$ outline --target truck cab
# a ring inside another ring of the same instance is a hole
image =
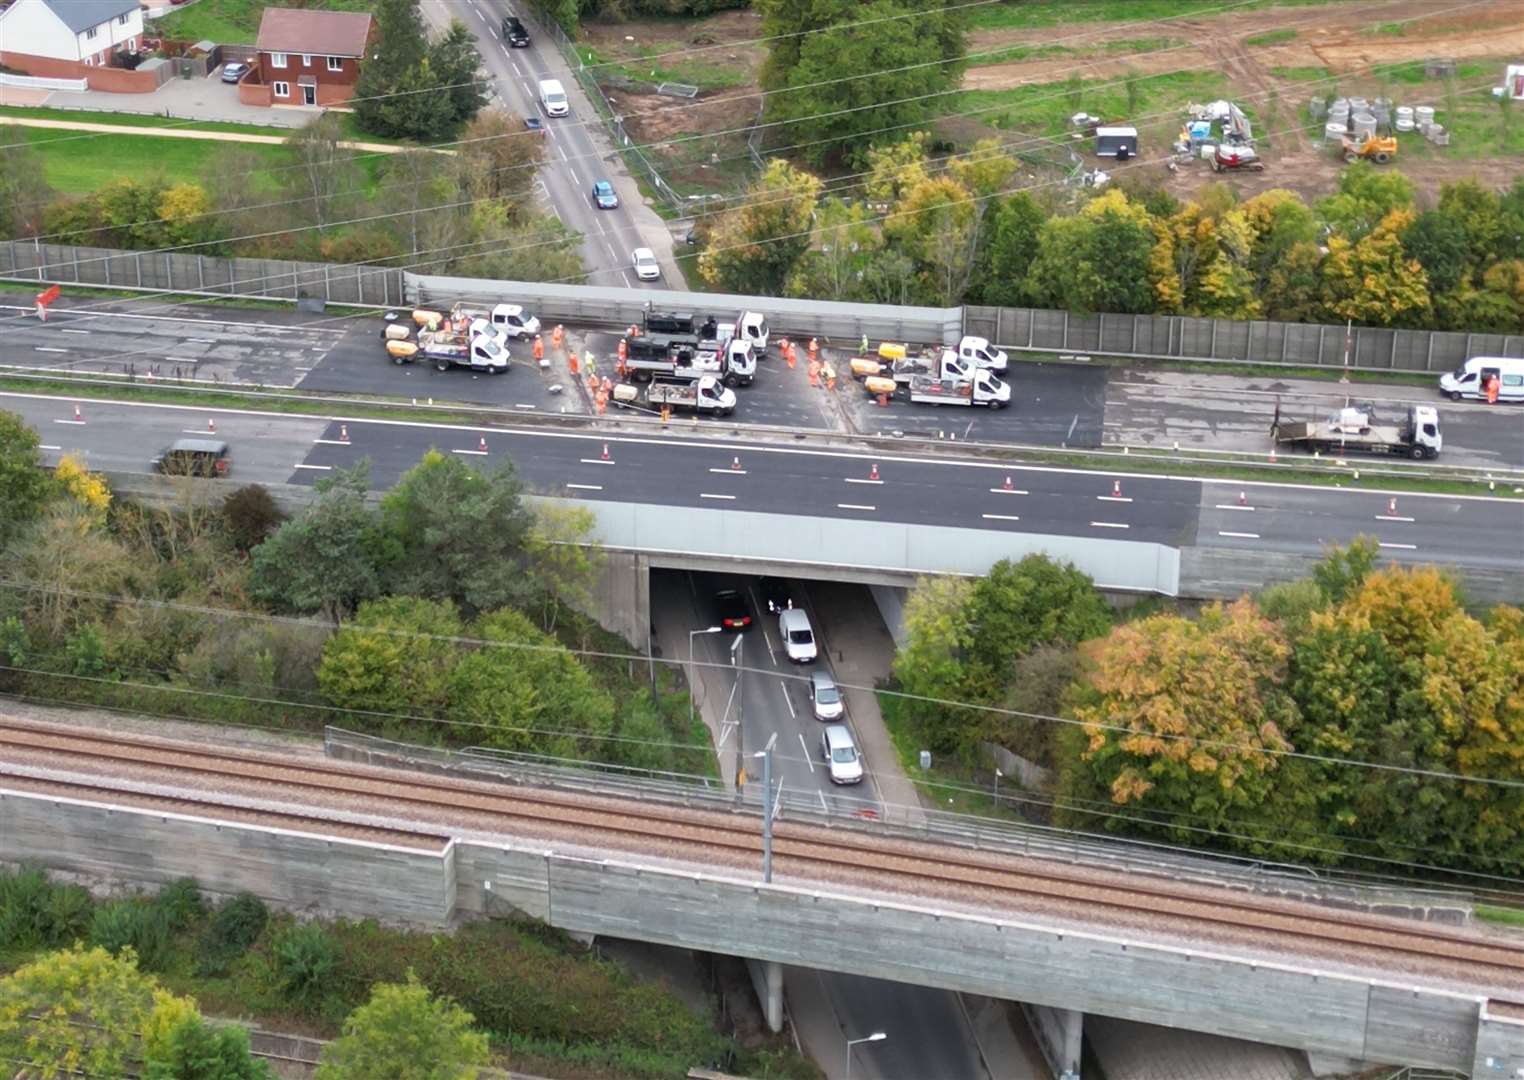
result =
[[[501,303],[494,306],[490,314],[491,324],[502,332],[509,338],[527,338],[539,333],[541,326],[539,319],[528,312],[520,305]]]
[[[721,367],[727,386],[750,385],[754,382],[757,370],[757,356],[750,342],[737,335],[734,323],[716,323],[711,320],[702,327],[710,340],[716,343],[716,352],[724,358]]]
[[[1431,406],[1417,405],[1410,408],[1404,423],[1404,436],[1411,447],[1422,450],[1422,456],[1432,459],[1438,456],[1442,448],[1443,437],[1437,410]],[[1410,452],[1410,456],[1416,456]]]
[[[765,317],[760,313],[752,311],[741,311],[735,319],[735,335],[750,344],[759,356],[765,354],[769,341],[769,331]]]
[[[978,367],[990,369],[1003,374],[1008,367],[1008,357],[1005,352],[996,348],[985,338],[974,336],[964,336],[959,343],[956,352],[960,358]]]

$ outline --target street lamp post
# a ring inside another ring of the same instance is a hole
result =
[[[754,753],[753,757],[763,759],[763,796],[762,803],[763,825],[763,865],[764,883],[770,883],[772,874],[772,820],[774,809],[774,802],[772,792],[772,751],[778,734],[774,732],[763,750]]]
[[[736,703],[736,738],[735,761],[737,782],[739,786],[743,756],[743,744],[744,698],[742,681],[744,677],[743,650],[744,636],[738,632],[731,646],[731,662],[736,671],[736,685],[735,689]]]
[[[718,626],[713,626],[689,631],[689,656],[688,660],[690,689],[690,708],[689,725],[691,730],[694,719],[694,702],[696,687],[693,662],[694,656],[694,640],[697,635],[721,633],[723,628]]]
[[[878,1031],[868,1036],[857,1039],[849,1039],[846,1043],[846,1080],[850,1080],[852,1060],[852,1049],[856,1044],[881,1041],[887,1038],[886,1032]]]

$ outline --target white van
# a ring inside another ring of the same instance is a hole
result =
[[[569,103],[565,90],[559,80],[553,79],[542,79],[538,85],[540,103],[546,114],[552,117],[565,116],[569,114]]]
[[[779,615],[779,633],[785,648],[786,657],[793,663],[807,663],[815,661],[817,657],[817,645],[806,613],[800,609],[790,607],[782,610]]]
[[[1500,379],[1498,401],[1524,401],[1524,358],[1496,357],[1474,357],[1464,362],[1456,371],[1441,376],[1439,383],[1441,392],[1454,401],[1470,398],[1485,400],[1487,380],[1495,373]]]

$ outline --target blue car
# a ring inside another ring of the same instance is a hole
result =
[[[611,183],[605,180],[600,180],[593,184],[591,190],[591,197],[594,206],[599,209],[616,209],[619,205],[618,197],[613,188]]]

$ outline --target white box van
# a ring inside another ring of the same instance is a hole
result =
[[[817,656],[817,645],[806,613],[801,609],[789,607],[779,613],[779,632],[784,645],[787,658],[792,662],[801,663],[813,662]]]
[[[559,80],[553,79],[542,79],[538,85],[540,102],[546,114],[552,117],[565,116],[569,114],[569,103],[565,90]]]
[[[1441,391],[1454,401],[1470,398],[1485,400],[1487,380],[1495,373],[1499,379],[1498,401],[1524,401],[1524,358],[1496,357],[1474,357],[1464,362],[1455,372],[1442,375],[1439,381]]]

